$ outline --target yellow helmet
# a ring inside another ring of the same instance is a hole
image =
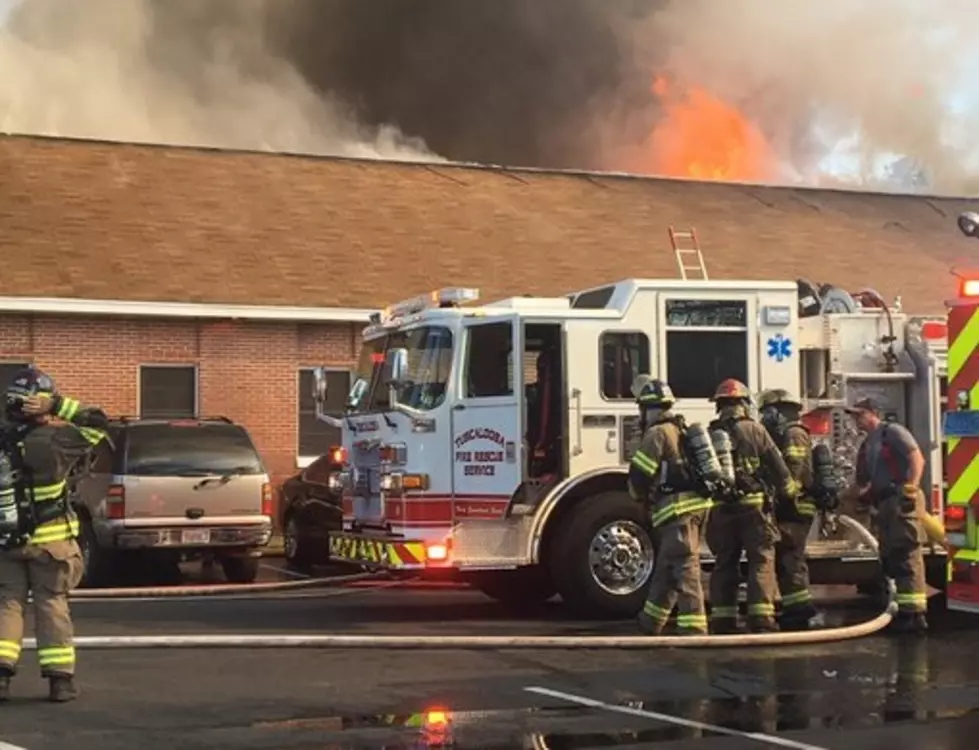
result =
[[[800,399],[794,396],[786,390],[781,388],[777,389],[768,389],[761,394],[759,400],[759,408],[764,408],[770,406],[775,406],[784,405],[802,408],[803,405]]]

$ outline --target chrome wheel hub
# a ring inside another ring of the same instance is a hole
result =
[[[613,595],[627,596],[645,587],[652,573],[653,565],[653,549],[651,540],[647,532],[633,521],[621,520],[607,524],[596,533],[589,548],[589,565],[595,582],[605,591]]]

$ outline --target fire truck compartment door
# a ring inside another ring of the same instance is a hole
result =
[[[463,327],[462,366],[457,369],[460,380],[458,387],[459,398],[452,411],[452,453],[453,491],[457,500],[456,509],[476,506],[464,502],[507,501],[522,481],[523,443],[524,426],[521,394],[524,388],[522,327],[517,315],[495,315],[490,318],[468,319]]]

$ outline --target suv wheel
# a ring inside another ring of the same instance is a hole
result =
[[[223,571],[227,580],[232,583],[246,584],[253,583],[256,579],[258,575],[260,561],[260,557],[226,557],[221,559],[221,563]]]
[[[284,555],[289,568],[299,572],[309,572],[312,567],[312,559],[308,546],[308,541],[302,536],[300,524],[293,513],[287,517],[283,534]]]

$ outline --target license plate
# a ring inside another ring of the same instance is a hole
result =
[[[182,531],[181,540],[183,544],[208,544],[210,541],[210,529],[194,529],[192,530],[186,530]]]
[[[330,537],[330,558],[351,562],[386,565],[391,561],[387,543],[374,540],[340,536],[335,535]]]

